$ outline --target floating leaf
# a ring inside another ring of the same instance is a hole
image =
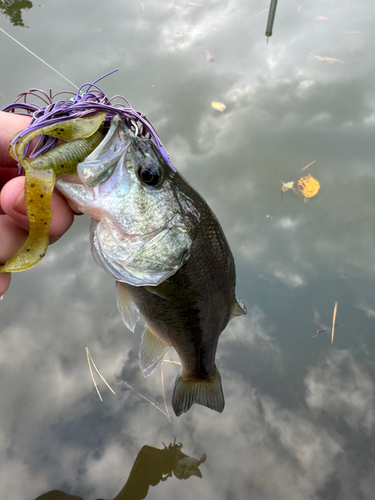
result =
[[[293,187],[294,186],[294,182],[293,181],[285,183],[281,181],[282,187],[281,192],[281,196],[280,201],[282,201],[282,198],[283,192],[290,191],[291,191],[300,196],[302,196],[301,192]]]
[[[224,103],[212,101],[211,103],[211,107],[216,110],[222,112],[226,109],[226,107]]]
[[[282,198],[282,193],[290,190],[296,194],[304,197],[305,204],[307,201],[307,199],[312,197],[316,195],[320,188],[320,183],[309,174],[308,176],[299,179],[297,185],[298,189],[294,188],[294,182],[289,182],[287,183],[281,182],[282,186],[281,193],[281,200]]]
[[[300,178],[298,181],[298,190],[302,193],[305,198],[310,198],[316,195],[320,188],[320,183],[314,178],[309,174],[308,175],[308,176]]]
[[[285,192],[289,190],[292,190],[294,184],[293,180],[292,182],[284,183],[282,181],[282,191]]]
[[[314,57],[321,61],[326,62],[333,64],[333,63],[346,64],[345,61],[344,61],[340,59],[328,57],[324,57],[316,55],[313,54]]]
[[[317,161],[315,160],[313,161],[307,165],[302,168],[301,167],[301,171],[303,171],[307,169],[309,167]]]
[[[209,51],[207,49],[205,52],[206,57],[206,61],[209,62],[215,62],[214,58],[213,57]]]

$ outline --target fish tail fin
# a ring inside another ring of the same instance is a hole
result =
[[[184,379],[181,373],[177,375],[172,400],[172,405],[176,416],[180,416],[183,413],[187,412],[193,404],[200,404],[221,413],[223,411],[225,403],[222,389],[220,373],[215,366],[215,372],[209,379],[195,380],[188,380]]]

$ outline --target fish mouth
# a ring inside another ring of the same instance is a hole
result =
[[[56,180],[55,187],[59,193],[63,195],[68,205],[71,209],[76,215],[81,215],[84,213],[82,207],[79,207],[78,200],[74,200],[71,195],[72,186],[80,186],[82,190],[83,186],[84,187],[82,182],[77,173],[72,174],[66,174],[59,176]]]
[[[104,138],[91,154],[85,158],[83,162],[78,163],[77,168],[77,173],[60,176],[59,178],[66,182],[77,184],[82,184],[89,188],[92,188],[104,183],[112,174],[118,162],[125,154],[132,141],[132,135],[129,129],[120,117],[116,116],[112,118],[110,127]]]
[[[65,174],[59,177],[56,182],[57,189],[67,198],[69,206],[77,213],[83,213],[91,217],[100,220],[100,215],[97,205],[97,200],[100,196],[102,190],[111,188],[110,184],[114,182],[110,180],[118,165],[124,163],[120,160],[125,158],[128,149],[132,141],[132,136],[128,128],[119,116],[115,116],[112,121],[108,132],[102,141],[92,153],[82,162],[77,165],[77,172],[73,174]],[[121,168],[122,177],[124,177],[127,169]]]
[[[116,116],[112,119],[108,133],[94,151],[82,162],[77,165],[77,173],[80,179],[85,186],[92,188],[104,183],[112,174],[121,158],[125,156],[128,148],[132,141],[132,137],[130,131],[120,117]]]

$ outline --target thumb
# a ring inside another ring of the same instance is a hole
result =
[[[14,178],[6,184],[1,191],[0,203],[3,210],[11,219],[28,232],[29,225],[26,213],[26,206],[24,198],[24,189],[25,179],[23,176]],[[51,203],[51,207],[53,215],[50,227],[50,243],[57,241],[69,228],[73,222],[74,214],[65,199],[59,193],[55,191],[52,196]]]

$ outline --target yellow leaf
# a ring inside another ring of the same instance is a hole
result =
[[[282,181],[282,191],[285,192],[289,190],[292,190],[294,184],[293,180],[292,182],[284,183]]]
[[[300,178],[298,181],[298,190],[302,193],[305,198],[310,198],[316,195],[320,188],[320,183],[314,178],[309,174],[308,176]]]
[[[211,103],[211,107],[216,110],[222,112],[224,111],[226,107],[224,103],[212,101]]]
[[[209,62],[215,62],[211,53],[207,50],[205,52],[206,57],[206,61]]]

